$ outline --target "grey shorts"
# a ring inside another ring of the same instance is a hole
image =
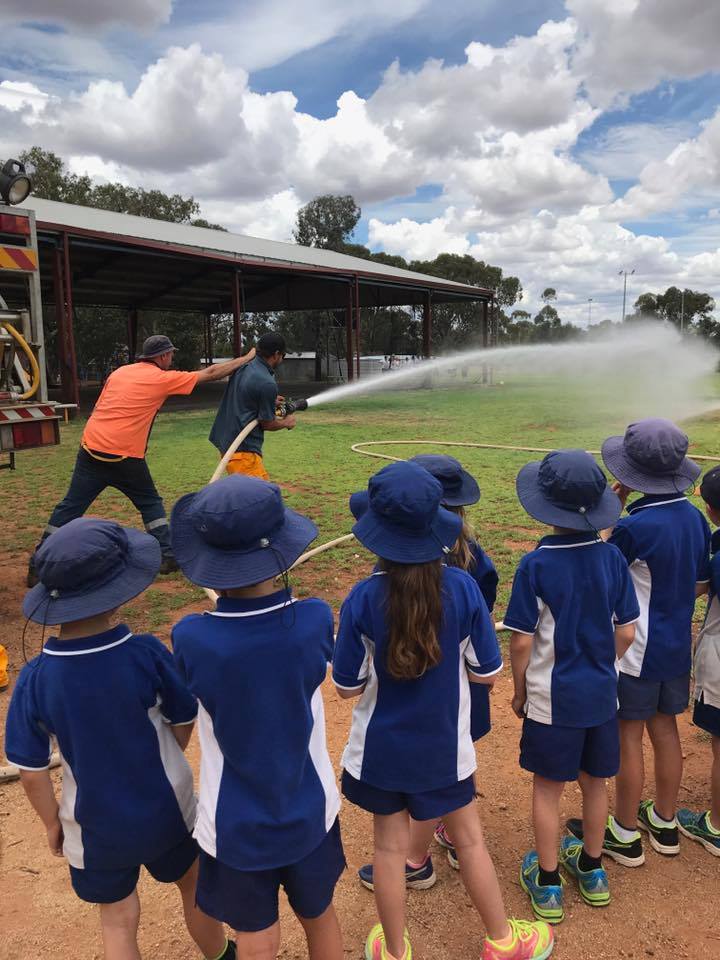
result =
[[[688,708],[690,696],[690,673],[667,681],[656,681],[642,679],[620,672],[618,683],[618,697],[619,705],[618,718],[622,720],[646,720],[652,718],[655,714],[676,715],[683,713]]]

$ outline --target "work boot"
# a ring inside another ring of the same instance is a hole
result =
[[[179,570],[178,563],[173,555],[163,556],[159,571],[159,575],[171,574]]]

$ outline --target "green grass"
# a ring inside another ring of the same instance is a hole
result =
[[[621,384],[608,383],[563,385],[537,377],[485,389],[469,383],[456,388],[383,393],[317,408],[298,415],[297,429],[267,437],[264,454],[270,475],[283,486],[287,504],[312,517],[320,528],[319,543],[348,532],[352,526],[346,498],[385,462],[353,454],[350,445],[363,440],[421,439],[466,441],[535,446],[598,448],[604,436],[624,430],[628,417]],[[469,514],[483,545],[495,561],[500,574],[499,610],[503,611],[514,568],[529,545],[543,530],[526,515],[515,498],[514,480],[520,466],[539,455],[468,448],[454,449],[438,445],[437,450],[455,454],[480,482],[483,499]],[[19,455],[17,473],[1,473],[0,519],[6,544],[19,553],[32,548],[53,506],[66,490],[82,429],[81,421],[63,427],[61,447]],[[163,413],[156,422],[150,445],[149,466],[168,507],[181,495],[198,488],[208,481],[218,459],[207,438],[214,411]],[[330,587],[340,572],[346,577],[358,567],[359,546],[330,551],[312,562],[313,586]],[[695,454],[720,455],[720,410],[683,423]],[[150,609],[154,627],[197,595],[191,588],[171,594],[151,590],[142,609]],[[140,522],[131,505],[113,490],[105,492],[92,511],[134,525]],[[434,448],[391,445],[374,449],[401,457]],[[701,386],[703,398],[720,400],[720,378]]]

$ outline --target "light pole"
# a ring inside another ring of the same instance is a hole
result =
[[[590,327],[591,323],[591,313],[593,298],[589,297],[588,300],[588,327]]]
[[[629,272],[623,269],[619,271],[619,275],[622,275],[624,278],[623,297],[622,318],[622,322],[625,322],[626,308],[626,302],[627,280],[628,275],[633,275],[635,272],[634,268]]]
[[[681,307],[680,328],[681,336],[684,331],[684,310],[685,292],[683,287],[681,295]]]

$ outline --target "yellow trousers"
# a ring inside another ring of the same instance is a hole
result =
[[[4,646],[0,645],[0,691],[1,691],[7,688],[9,684],[8,667],[8,657],[7,652]]]
[[[270,479],[268,474],[265,469],[262,456],[251,452],[240,452],[233,455],[227,465],[227,473],[231,475],[234,474],[242,474],[266,480]]]

